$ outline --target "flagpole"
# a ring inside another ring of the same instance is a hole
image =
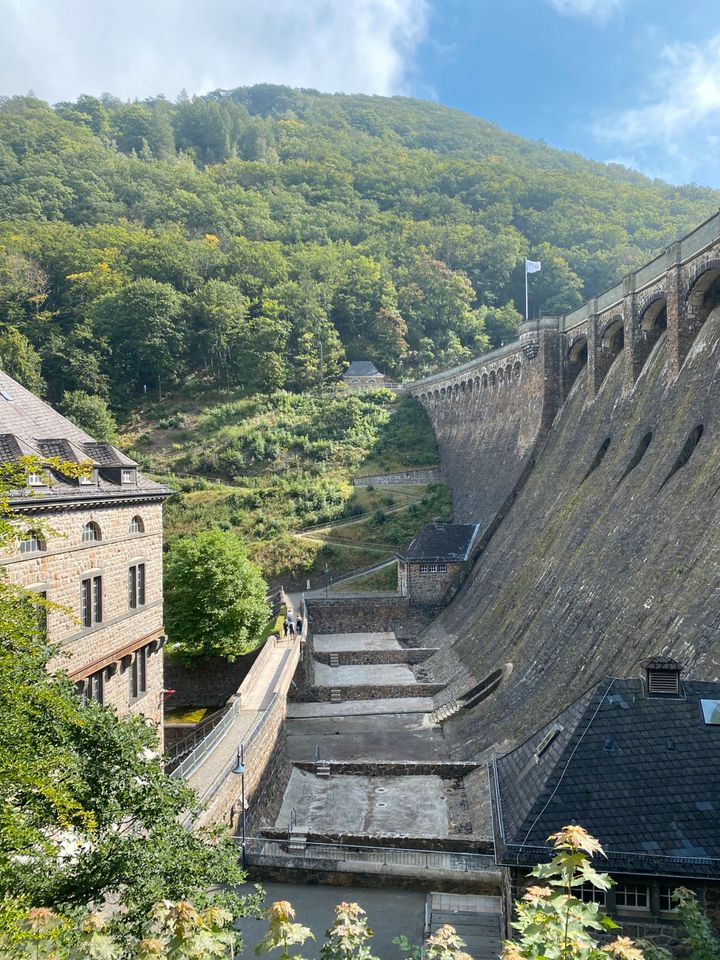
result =
[[[527,259],[524,263],[525,277],[525,319],[527,323],[529,319],[528,306],[528,278]]]

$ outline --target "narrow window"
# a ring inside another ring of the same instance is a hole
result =
[[[437,572],[442,573],[448,572],[447,571],[447,564],[445,563],[438,563],[437,566]]]
[[[102,576],[94,576],[92,583],[92,616],[94,624],[102,622]]]
[[[104,686],[103,681],[103,671],[99,671],[87,678],[86,687],[85,698],[93,700],[99,704],[103,703]]]
[[[131,664],[129,679],[130,688],[129,691],[131,701],[136,700],[145,695],[147,691],[147,660],[149,651],[149,647],[145,646],[136,651]]]
[[[137,590],[137,566],[130,566],[128,572],[128,605],[130,609],[135,609],[138,603]]]
[[[425,573],[429,572],[429,565],[427,564],[420,564],[419,567],[419,572],[421,573]]]
[[[123,484],[128,483],[134,483],[134,470],[130,469],[123,469],[121,472],[121,479]]]
[[[136,534],[144,532],[144,525],[141,517],[137,515],[132,518],[129,528],[129,533]]]
[[[145,604],[145,585],[146,581],[145,572],[145,563],[130,566],[128,570],[128,604],[130,609],[134,609]]]
[[[39,631],[43,637],[47,638],[48,628],[48,612],[46,604],[47,602],[47,591],[37,591],[36,595],[41,602],[38,605],[36,613]]]
[[[28,486],[46,486],[47,484],[45,477],[42,473],[34,472],[30,472],[27,479]]]
[[[91,612],[91,579],[83,579],[81,586],[81,619],[83,626],[88,627],[92,625]]]

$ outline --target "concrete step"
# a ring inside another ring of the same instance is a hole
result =
[[[332,667],[339,667],[339,654],[336,652],[331,652],[329,655],[329,665]]]
[[[318,778],[329,779],[330,775],[330,766],[326,764],[316,764],[316,769],[315,773]]]
[[[330,702],[336,704],[342,702],[342,697],[341,690],[333,687],[330,691]]]

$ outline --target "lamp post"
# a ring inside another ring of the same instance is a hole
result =
[[[328,596],[329,588],[331,580],[329,564],[326,562],[324,571],[325,579],[325,597],[327,600]]]
[[[246,870],[246,815],[245,792],[245,778],[246,768],[244,762],[244,754],[243,743],[238,746],[236,764],[232,772],[241,777],[241,795],[242,851],[242,867]]]

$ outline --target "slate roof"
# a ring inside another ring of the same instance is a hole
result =
[[[432,560],[451,561],[457,562],[467,560],[479,530],[479,524],[455,524],[434,522],[424,527],[404,551],[397,554],[406,561]]]
[[[343,378],[352,377],[367,377],[384,376],[377,369],[373,363],[369,361],[360,360],[351,362],[349,367],[343,375]]]
[[[167,488],[145,477],[138,470],[136,483],[122,487],[111,474],[106,474],[103,468],[137,465],[109,443],[100,443],[22,386],[4,372],[0,370],[0,462],[9,463],[21,456],[58,457],[64,460],[78,462],[89,460],[99,469],[96,482],[92,485],[80,485],[57,474],[53,474],[51,487],[16,492],[11,495],[11,504],[37,507],[54,501],[105,500],[109,497],[127,499],[143,496],[167,496],[170,492]]]
[[[530,865],[550,858],[549,835],[568,823],[578,823],[601,841],[608,858],[597,857],[597,865],[610,872],[648,874],[671,877],[720,878],[720,725],[705,724],[700,699],[720,699],[720,683],[682,680],[680,697],[647,696],[641,679],[604,679],[513,751],[489,764],[497,861],[506,865]]]

